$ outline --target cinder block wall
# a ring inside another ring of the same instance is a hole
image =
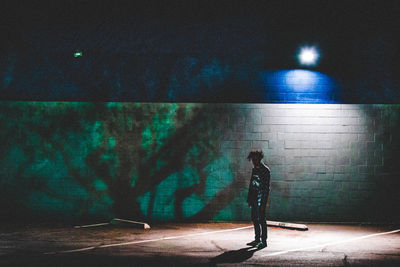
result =
[[[261,104],[259,105],[242,105],[238,107],[244,115],[232,120],[236,125],[224,143],[227,149],[233,150],[239,147],[244,156],[249,147],[262,148],[266,155],[265,162],[270,166],[272,174],[272,188],[269,206],[269,215],[270,219],[310,221],[383,221],[398,220],[399,209],[396,203],[400,200],[398,192],[400,172],[396,159],[400,146],[398,134],[399,130],[399,105],[315,105]],[[244,178],[247,166],[243,166]]]
[[[249,220],[249,209],[245,202],[252,165],[245,158],[251,148],[263,148],[266,163],[271,169],[271,193],[268,205],[268,218],[272,220],[291,221],[313,221],[346,222],[351,221],[378,222],[399,222],[399,186],[400,168],[397,158],[400,148],[399,105],[283,104],[193,104],[33,102],[1,102],[0,121],[3,129],[1,133],[0,190],[1,215],[22,220],[38,218],[48,220],[91,220],[109,219],[116,216],[131,219],[171,221],[205,220],[228,221]]]

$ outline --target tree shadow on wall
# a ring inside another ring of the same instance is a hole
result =
[[[9,169],[6,179],[2,180],[0,193],[7,192],[6,197],[2,194],[3,203],[16,203],[14,208],[6,207],[0,211],[7,213],[13,208],[14,218],[23,220],[35,218],[40,219],[54,219],[58,220],[71,219],[88,214],[87,192],[92,192],[92,200],[97,201],[102,197],[103,193],[93,190],[93,180],[86,167],[81,164],[81,157],[85,150],[91,150],[89,134],[92,130],[91,122],[96,121],[96,117],[92,113],[92,105],[84,103],[28,102],[9,102],[0,104],[0,122],[4,127],[2,132],[0,145],[2,153],[2,159],[0,163],[3,169]]]
[[[253,254],[259,249],[252,247],[245,247],[247,248],[242,248],[238,250],[235,250],[227,251],[211,259],[210,260],[210,264],[217,265],[217,264],[230,263],[241,263],[247,260],[253,256]]]
[[[229,178],[210,176],[211,172],[220,172],[209,165],[223,157],[221,146],[224,128],[228,124],[220,122],[223,116],[235,115],[235,111],[231,106],[199,104],[193,105],[188,104],[80,103],[29,103],[5,103],[0,106],[2,112],[0,118],[6,127],[1,136],[8,142],[0,142],[4,160],[1,164],[13,167],[8,178],[3,181],[7,189],[0,191],[7,194],[5,203],[16,202],[28,209],[32,208],[31,194],[36,194],[38,200],[34,203],[36,210],[31,212],[39,214],[48,208],[48,216],[56,211],[52,218],[66,219],[71,216],[75,219],[91,219],[115,216],[134,219],[145,219],[151,221],[155,207],[158,186],[178,173],[184,177],[176,176],[177,182],[167,188],[163,185],[162,190],[170,190],[171,207],[170,213],[175,220],[198,219],[212,219],[236,197],[241,188],[247,186],[238,175],[233,175],[233,180],[227,185]],[[193,215],[185,214],[184,200],[193,194],[197,195],[206,205]],[[208,195],[206,183],[212,179],[226,179],[220,189],[213,189],[212,196]],[[148,196],[145,208],[139,198],[144,196]],[[182,174],[187,168],[191,172]],[[230,168],[226,165],[217,168]],[[231,158],[226,158],[226,162],[230,162]],[[27,214],[21,211],[21,215]]]
[[[106,136],[102,145],[87,157],[86,161],[88,166],[106,183],[109,195],[114,200],[114,212],[116,216],[151,221],[155,202],[157,186],[171,176],[182,171],[188,165],[199,179],[191,184],[178,185],[173,196],[175,200],[173,214],[174,220],[184,220],[183,201],[192,194],[201,195],[205,193],[206,183],[210,174],[204,169],[214,160],[221,156],[220,143],[222,136],[220,118],[214,115],[232,114],[236,112],[230,108],[212,105],[196,105],[188,115],[187,106],[178,104],[174,113],[170,114],[174,105],[165,106],[145,104],[140,107],[125,106],[118,112],[110,112],[104,115]],[[242,180],[237,177],[232,183],[217,193],[200,212],[190,218],[192,219],[211,219],[234,199],[240,189],[237,185]],[[115,138],[115,149],[116,161],[106,161],[102,159],[107,152],[106,141],[110,137]],[[143,203],[139,202],[138,197],[149,194],[147,207],[143,210]],[[127,125],[127,117],[136,123],[133,128]],[[142,142],[146,132],[149,137],[149,143]],[[136,176],[133,187],[132,175]],[[99,107],[102,111],[106,107]],[[175,121],[171,122],[172,117]]]

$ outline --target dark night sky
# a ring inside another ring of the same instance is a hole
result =
[[[387,98],[399,97],[396,101],[400,103],[399,86],[399,44],[398,31],[400,7],[399,1],[303,1],[140,1],[67,1],[3,1],[1,11],[1,29],[6,40],[2,47],[8,55],[10,50],[49,58],[54,63],[62,55],[71,55],[75,50],[80,50],[109,62],[111,56],[134,55],[154,58],[160,55],[188,55],[198,57],[216,57],[230,65],[247,64],[249,70],[291,69],[295,67],[295,59],[296,53],[301,45],[317,45],[321,52],[321,62],[316,70],[332,75],[340,80],[344,81],[345,87],[357,87],[363,76],[373,76],[369,86],[389,84],[390,91],[385,98],[375,100],[366,98],[366,102],[387,102]],[[353,98],[346,102],[361,102]],[[166,69],[170,67],[163,61]],[[352,95],[358,93],[353,89]],[[149,100],[139,98],[135,100]]]

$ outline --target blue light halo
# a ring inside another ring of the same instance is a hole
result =
[[[318,49],[314,46],[303,46],[305,47],[301,47],[297,57],[300,65],[311,67],[316,65],[319,59],[320,55]]]

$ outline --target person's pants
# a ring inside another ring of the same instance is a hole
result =
[[[263,242],[267,240],[268,233],[267,232],[266,211],[266,203],[264,204],[258,205],[256,204],[251,207],[251,216],[254,226],[255,235],[255,239],[256,241],[260,241],[260,237]]]

